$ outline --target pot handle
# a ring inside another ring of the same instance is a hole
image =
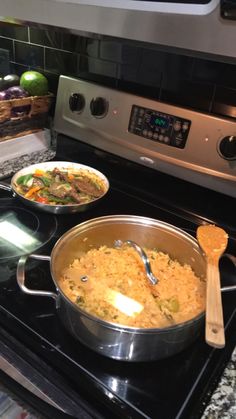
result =
[[[221,258],[226,258],[233,266],[236,274],[236,256],[234,256],[228,253],[224,253]],[[231,285],[233,286],[227,286],[221,287],[221,291],[224,292],[231,291],[235,291],[236,289],[236,285]]]
[[[46,260],[50,261],[50,256],[32,254],[30,255],[25,255],[20,258],[18,262],[17,269],[17,282],[20,288],[24,293],[36,296],[41,296],[50,297],[54,298],[57,302],[58,295],[56,293],[48,291],[38,290],[34,290],[30,289],[25,286],[25,266],[27,261],[29,257],[34,259],[41,260]]]

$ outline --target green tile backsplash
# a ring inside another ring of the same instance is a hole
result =
[[[59,74],[78,77],[118,89],[130,92],[173,104],[217,115],[236,118],[236,65],[190,56],[163,51],[154,46],[147,45],[132,41],[115,39],[108,37],[91,37],[81,36],[58,30],[45,28],[23,26],[12,24],[0,23],[0,48],[9,52],[11,71],[20,74],[28,69],[36,69],[42,72],[48,77],[50,90],[56,94]]]

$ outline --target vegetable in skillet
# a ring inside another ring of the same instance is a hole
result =
[[[26,175],[20,176],[17,180],[17,184],[19,185],[23,184],[21,185],[27,185],[28,182],[33,178],[32,174],[28,174]]]
[[[78,170],[73,169],[69,170],[62,170],[55,168],[52,170],[47,170],[43,171],[38,169],[33,173],[21,176],[17,179],[15,184],[17,192],[25,198],[44,204],[53,205],[68,205],[88,203],[103,195],[105,191],[105,185],[101,179],[96,174],[84,169]]]

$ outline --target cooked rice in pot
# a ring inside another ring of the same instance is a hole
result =
[[[79,259],[75,259],[71,265],[65,269],[60,279],[59,284],[62,290],[67,297],[85,311],[106,321],[123,325],[140,328],[162,328],[189,320],[201,313],[205,310],[205,280],[196,276],[190,265],[186,264],[182,265],[176,260],[171,259],[168,254],[156,250],[144,249],[149,259],[153,273],[159,280],[158,285],[151,285],[147,276],[142,260],[135,250],[129,246],[123,246],[119,248],[110,248],[102,245],[99,249],[91,249]]]

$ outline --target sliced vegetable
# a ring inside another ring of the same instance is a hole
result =
[[[25,198],[29,198],[30,197],[41,189],[41,188],[40,186],[37,186],[30,188],[28,192],[25,194]]]
[[[179,311],[180,307],[178,299],[175,297],[171,297],[173,298],[162,300],[156,300],[158,305],[160,308],[160,310],[166,313],[166,311],[172,312],[175,313]]]
[[[36,169],[34,173],[34,176],[44,176],[46,174],[45,171],[38,169]]]
[[[85,300],[83,296],[80,295],[76,297],[76,302],[75,300],[76,304],[81,305],[83,305],[85,302]]]
[[[40,203],[45,204],[49,204],[49,200],[45,197],[41,196],[37,196],[35,200]]]
[[[175,313],[178,312],[180,307],[179,302],[177,298],[174,297],[172,298],[168,301],[168,307],[170,311]]]
[[[69,190],[71,189],[71,185],[68,183],[63,182],[62,184],[57,185],[56,189],[57,188],[58,189],[63,188]]]
[[[101,185],[99,183],[95,181],[91,181],[91,182],[99,191],[101,189]]]
[[[50,195],[48,197],[48,201],[52,203],[53,202],[60,204],[70,204],[75,202],[69,197],[65,198],[58,198],[54,196]]]
[[[40,176],[40,179],[46,187],[50,186],[51,182],[52,181],[48,178],[44,176]]]
[[[27,185],[28,181],[33,178],[33,175],[32,174],[29,174],[21,176],[16,180],[16,182],[19,186],[21,184],[23,185]]]

